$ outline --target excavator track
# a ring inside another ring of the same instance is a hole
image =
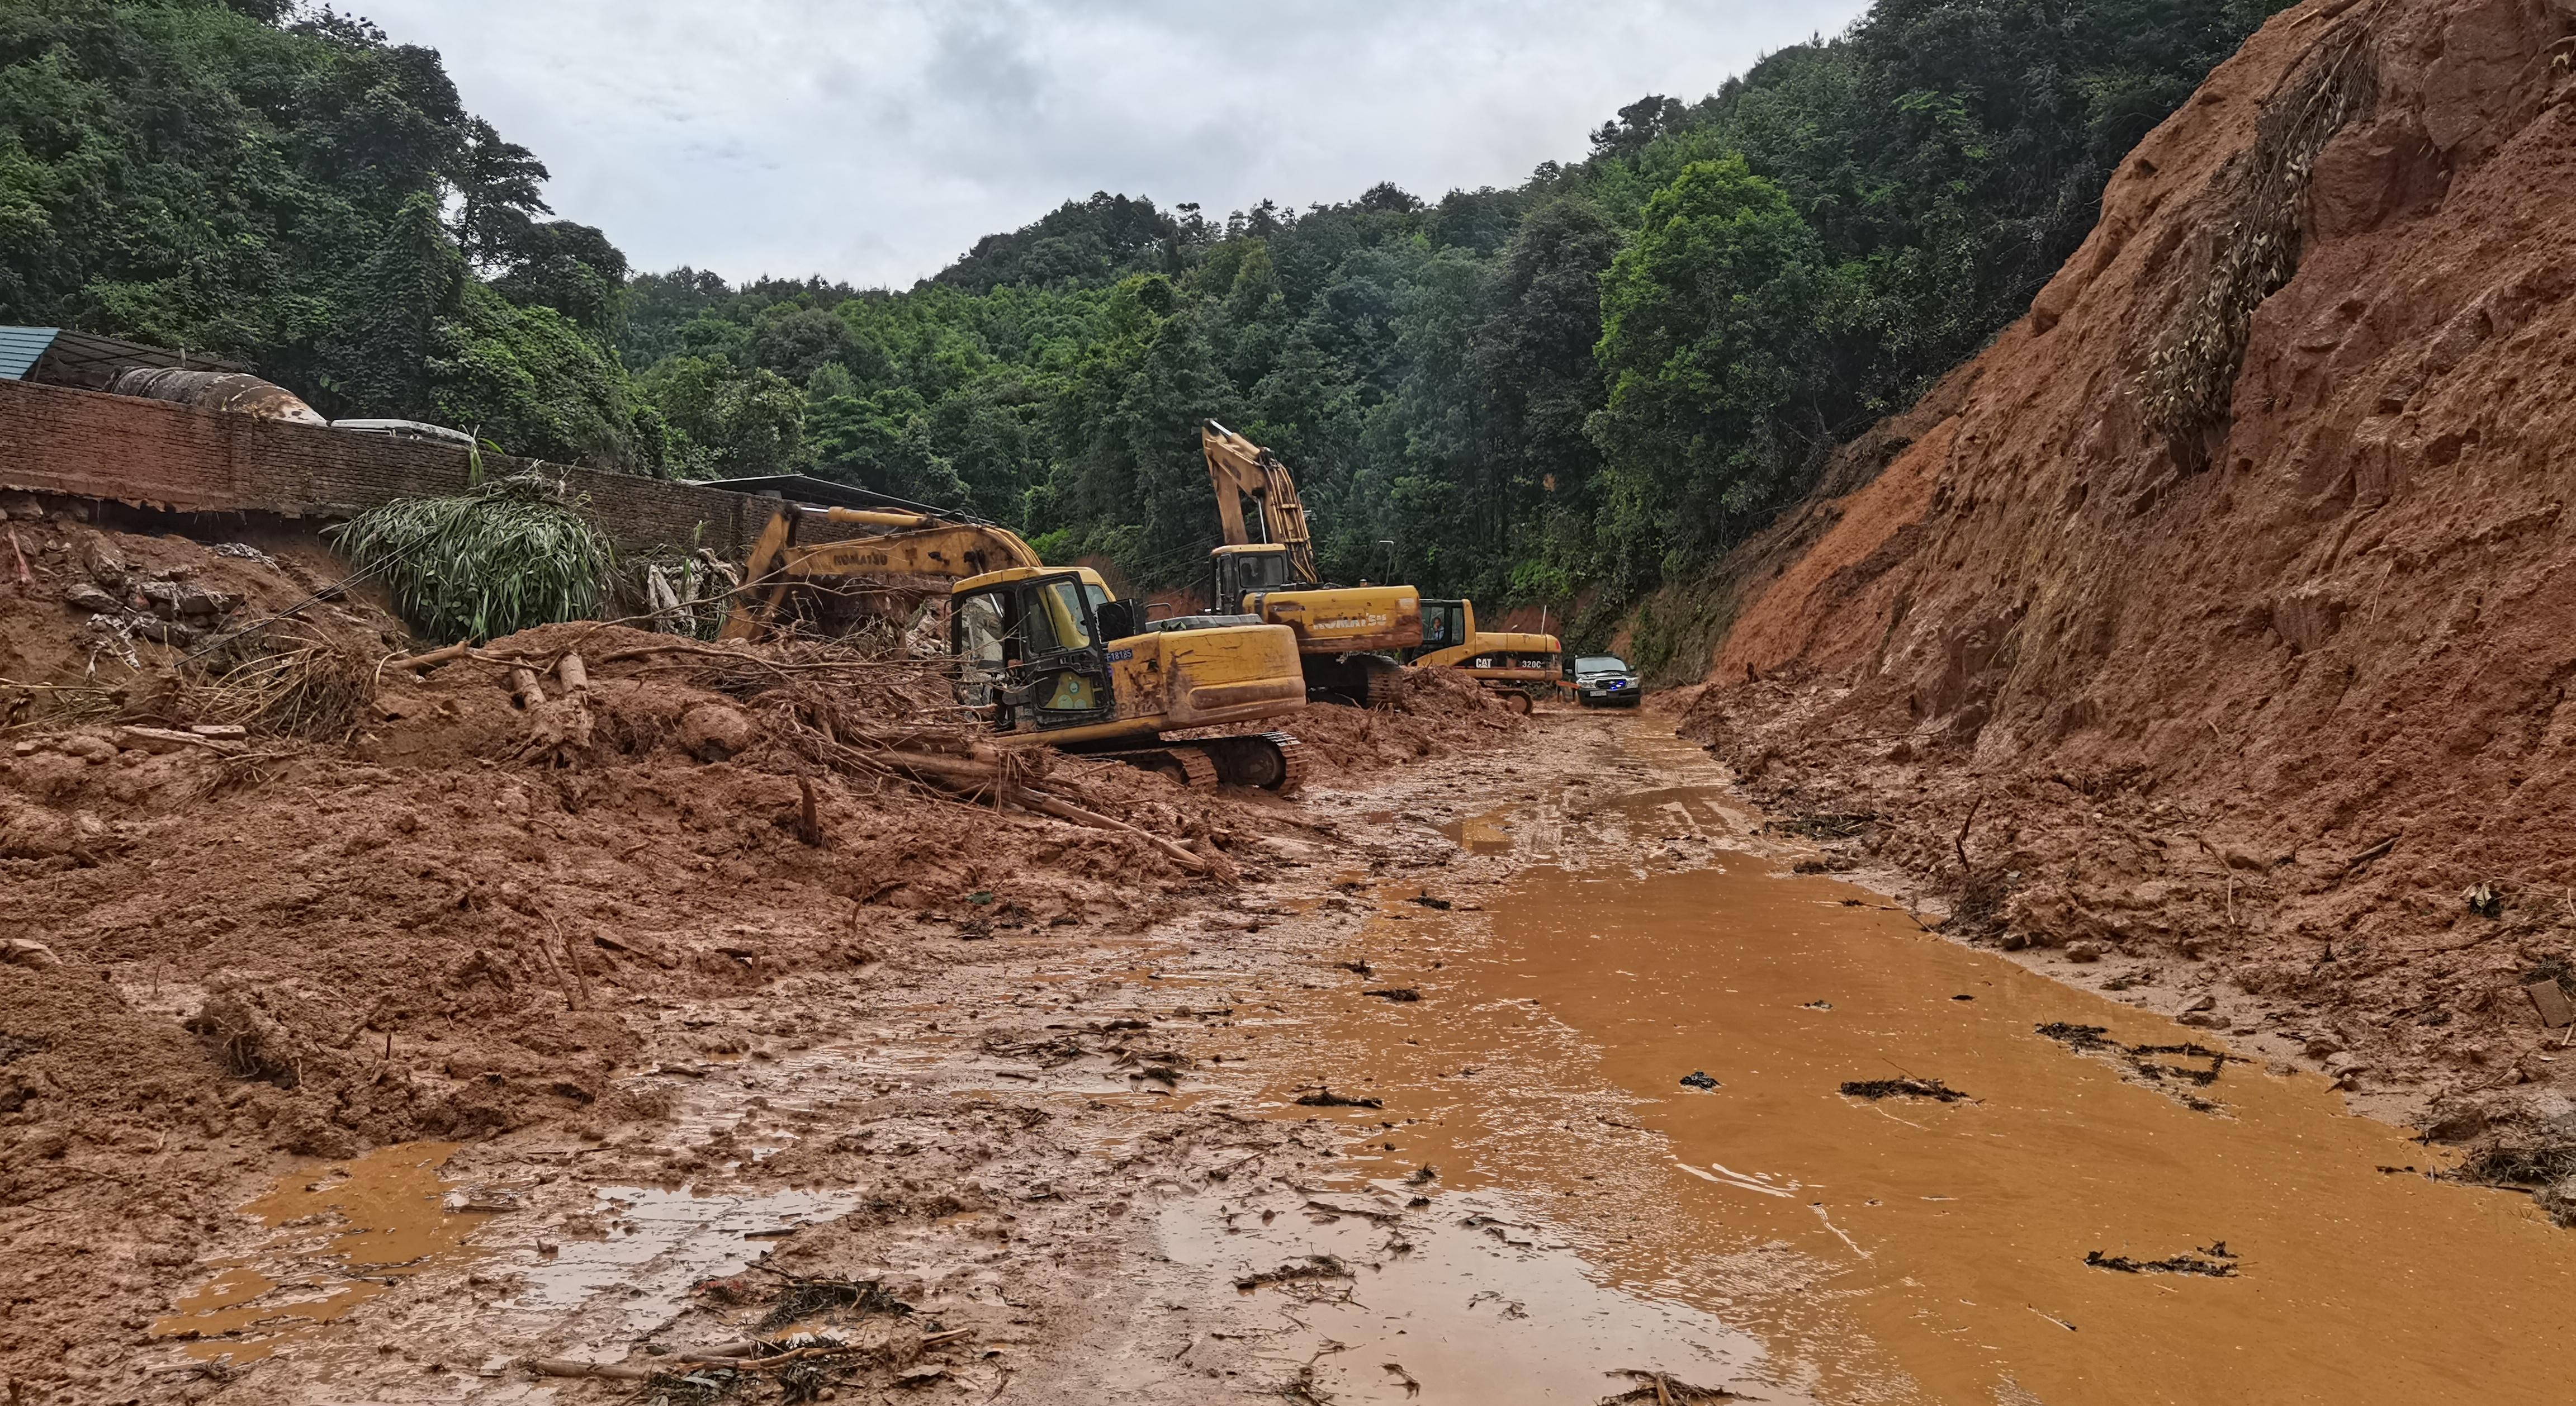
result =
[[[1096,759],[1117,761],[1162,774],[1190,788],[1211,788],[1221,784],[1252,787],[1292,795],[1304,780],[1304,760],[1298,739],[1281,731],[1223,737],[1168,742],[1156,747],[1082,753]]]
[[[1195,743],[1178,743],[1159,747],[1086,754],[1105,760],[1113,760],[1164,775],[1190,789],[1210,789],[1220,784],[1220,770],[1215,761]]]
[[[1229,784],[1255,787],[1283,795],[1294,794],[1303,783],[1305,760],[1299,740],[1285,732],[1271,731],[1262,733],[1212,739],[1204,743],[1216,761],[1221,778]]]

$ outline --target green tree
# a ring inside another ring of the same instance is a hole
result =
[[[515,305],[495,290],[470,280],[464,284],[456,314],[437,323],[434,352],[425,363],[432,396],[431,418],[471,430],[517,454],[570,464],[658,473],[663,467],[658,418],[645,406],[612,356],[552,307]]]
[[[1602,335],[1596,356],[1608,380],[1608,400],[1588,426],[1606,461],[1608,529],[1634,572],[1671,571],[1725,539],[1731,520],[1796,491],[1795,470],[1830,437],[1815,353],[1841,309],[1837,274],[1822,265],[1819,241],[1777,186],[1752,174],[1740,156],[1685,167],[1676,181],[1649,201],[1634,240],[1616,256],[1602,283]]]
[[[773,371],[755,368],[745,371],[723,362],[679,355],[655,364],[642,379],[643,388],[668,427],[668,465],[676,475],[690,478],[755,476],[790,472],[799,465],[803,438],[804,393]]]
[[[446,173],[455,197],[455,212],[451,229],[461,254],[475,269],[489,271],[510,258],[531,232],[536,215],[552,212],[540,194],[549,172],[528,148],[502,139],[490,123],[478,117],[465,120]]]

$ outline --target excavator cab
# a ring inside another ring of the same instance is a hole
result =
[[[1421,640],[1419,646],[1407,652],[1408,660],[1469,643],[1476,631],[1472,607],[1468,601],[1423,599],[1420,606]]]
[[[960,584],[951,597],[952,647],[959,660],[961,700],[972,707],[991,707],[996,725],[1005,731],[1045,731],[1105,721],[1116,711],[1102,618],[1123,610],[1092,571],[1022,568],[989,574]]]
[[[1258,543],[1215,547],[1212,556],[1213,583],[1210,609],[1217,613],[1232,614],[1241,610],[1246,596],[1291,588],[1303,584],[1295,579],[1289,548],[1278,544]]]

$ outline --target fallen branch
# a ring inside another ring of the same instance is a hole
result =
[[[470,641],[460,641],[416,655],[390,656],[380,664],[379,671],[386,665],[396,665],[419,672],[467,657],[474,652]]]
[[[1175,843],[1107,816],[1088,811],[1053,797],[1024,788],[1013,791],[1012,799],[1027,808],[1052,817],[1094,828],[1129,834],[1142,839],[1191,873],[1208,873],[1212,868],[1205,859]]]
[[[241,742],[177,730],[131,725],[118,728],[118,739],[126,745],[158,753],[171,753],[186,747],[196,747],[210,750],[221,756],[232,757],[243,755],[247,747]]]
[[[1965,848],[1965,841],[1985,797],[1981,789],[1973,798],[1954,838],[1954,846],[1963,874],[1974,873]]]
[[[530,1371],[541,1376],[641,1381],[651,1378],[658,1371],[654,1366],[638,1363],[592,1363],[569,1359],[530,1359],[525,1364]]]

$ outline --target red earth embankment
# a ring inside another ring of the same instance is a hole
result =
[[[2017,324],[1946,387],[1961,398],[1868,485],[1823,508],[1834,524],[1746,600],[1682,726],[1733,759],[1754,789],[1795,813],[1875,816],[1858,843],[1959,893],[1963,923],[2016,946],[2085,943],[2115,958],[2178,959],[2226,994],[2219,1018],[2297,1023],[2353,1085],[2431,1094],[2550,1077],[2525,982],[2565,971],[2576,927],[2576,534],[2564,511],[2576,434],[2576,6],[2561,0],[2340,0],[2277,16],[2124,163],[2106,189],[2100,226]],[[2159,368],[2205,371],[2207,417],[2176,413]],[[2261,276],[2266,228],[2289,235],[2295,270],[2276,290]],[[2227,313],[2247,309],[2241,370],[2223,357]]]

